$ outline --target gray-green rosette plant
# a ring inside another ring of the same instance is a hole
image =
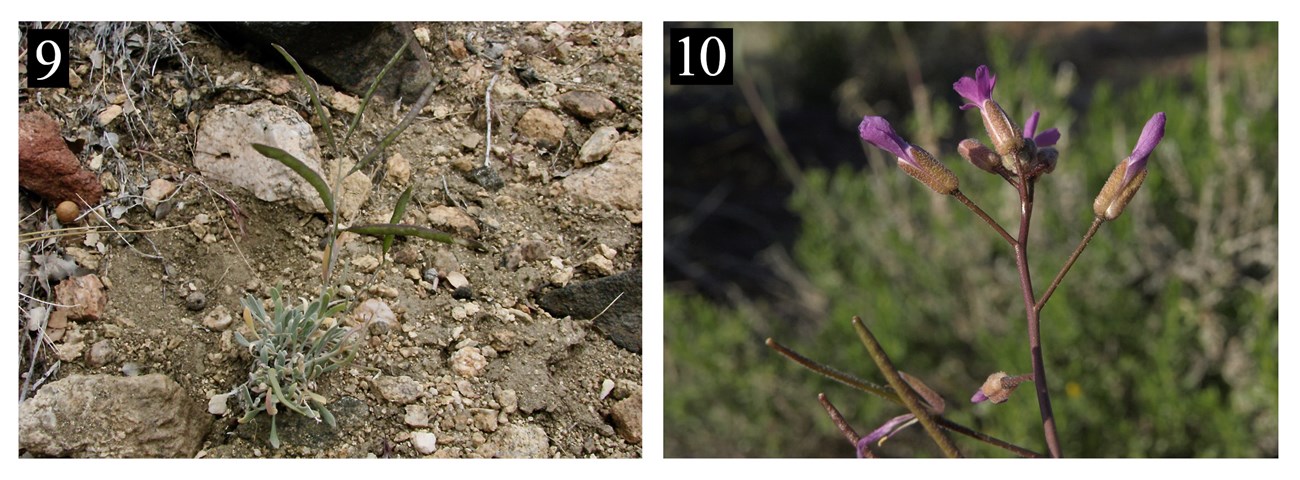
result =
[[[238,421],[243,424],[264,412],[271,417],[269,442],[277,449],[280,445],[276,425],[277,415],[289,411],[335,427],[335,418],[326,407],[328,399],[317,392],[317,380],[320,376],[348,365],[356,354],[353,334],[356,330],[341,325],[333,318],[347,308],[347,302],[333,300],[328,292],[311,302],[303,299],[301,304],[287,306],[283,303],[278,287],[270,291],[273,310],[267,313],[260,301],[250,295],[243,299],[245,324],[255,337],[249,340],[236,330],[234,337],[237,343],[248,350],[254,359],[247,380],[233,391],[245,413]]]

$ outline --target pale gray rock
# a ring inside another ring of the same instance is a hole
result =
[[[615,144],[606,161],[592,167],[580,169],[562,180],[562,186],[574,195],[594,203],[604,204],[625,210],[641,210],[642,182],[641,141],[638,137],[633,139],[620,141]]]
[[[49,383],[20,405],[18,417],[19,448],[29,454],[39,456],[91,458],[192,457],[197,453],[211,425],[204,400],[189,398],[179,384],[161,373],[133,377],[123,377],[108,375],[75,375]]]

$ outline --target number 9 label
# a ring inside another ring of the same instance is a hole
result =
[[[33,29],[27,31],[27,88],[70,88],[69,65],[69,33],[67,29]]]

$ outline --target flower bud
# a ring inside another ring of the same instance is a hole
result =
[[[1010,156],[1022,147],[1025,140],[1022,133],[997,102],[990,98],[985,100],[980,109],[984,125],[997,152],[1004,157]]]
[[[987,400],[995,404],[999,404],[1005,402],[1023,380],[1023,377],[1011,377],[1004,372],[996,372],[988,377],[986,381],[972,399],[972,403],[977,403]]]
[[[1010,154],[1002,156],[1002,167],[1017,175],[1024,173],[1032,177],[1032,168],[1030,168],[1034,160],[1033,156],[1037,148],[1033,139],[1024,138],[1018,148],[1012,151]]]
[[[1163,112],[1157,112],[1145,125],[1131,154],[1116,167],[1094,202],[1094,211],[1098,218],[1113,220],[1122,214],[1123,210],[1140,187],[1147,174],[1146,165],[1150,155],[1163,138],[1166,116]]]
[[[1055,148],[1049,147],[1038,150],[1033,161],[1030,166],[1031,176],[1035,177],[1053,172],[1056,166],[1059,155],[1059,153]]]
[[[1127,205],[1140,188],[1148,173],[1146,169],[1140,170],[1130,181],[1124,182],[1129,159],[1117,165],[1094,202],[1094,212],[1097,217],[1110,221],[1119,217]]]
[[[949,169],[940,163],[930,154],[918,146],[912,145],[908,152],[914,162],[909,163],[900,158],[898,164],[902,170],[928,186],[937,193],[948,195],[955,193],[958,189],[959,181]]]
[[[945,195],[955,193],[958,187],[958,181],[951,171],[935,160],[932,155],[915,145],[910,144],[897,134],[883,117],[866,116],[859,126],[859,133],[863,140],[894,155],[901,169],[937,192]]]
[[[996,173],[998,168],[1002,166],[1002,158],[995,152],[975,139],[966,139],[959,143],[958,149],[961,156],[976,167],[991,173]]]

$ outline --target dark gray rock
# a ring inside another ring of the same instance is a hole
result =
[[[319,81],[332,84],[360,98],[384,66],[411,33],[405,25],[391,22],[217,22],[209,25],[226,40],[257,53],[260,61],[279,70],[291,70],[281,56],[270,47],[272,43],[279,44]],[[412,103],[434,76],[427,62],[421,62],[415,55],[426,55],[413,38],[411,47],[386,75],[375,94],[391,99],[402,98]],[[440,31],[431,34],[437,39],[443,36]]]
[[[186,307],[192,311],[199,311],[204,309],[206,305],[206,295],[202,292],[194,292],[186,297]]]
[[[458,300],[472,300],[474,295],[471,287],[467,286],[457,287],[453,292],[452,297]]]
[[[495,168],[488,166],[482,166],[473,169],[467,173],[467,177],[473,182],[482,186],[490,191],[494,192],[500,189],[504,186],[504,182]]]
[[[546,293],[537,303],[554,317],[571,316],[576,319],[589,319],[601,315],[595,321],[595,327],[620,347],[635,353],[641,353],[641,289],[642,289],[640,268],[594,280],[572,284]]]

